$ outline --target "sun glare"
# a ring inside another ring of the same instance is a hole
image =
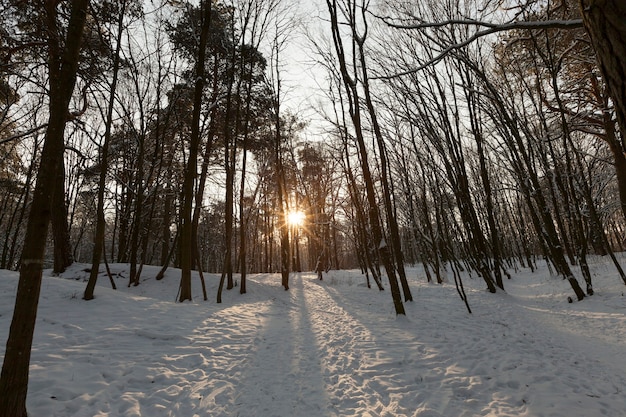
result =
[[[305,216],[305,214],[301,211],[290,211],[287,215],[287,221],[289,225],[294,226],[302,226],[304,222]]]

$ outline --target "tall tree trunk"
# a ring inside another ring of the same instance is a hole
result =
[[[289,234],[287,218],[288,208],[286,184],[285,176],[282,158],[281,146],[282,136],[280,130],[281,126],[280,119],[279,106],[277,103],[276,116],[275,156],[277,167],[277,176],[278,214],[279,218],[278,222],[280,242],[280,261],[281,283],[285,290],[289,290],[290,258],[290,253]]]
[[[247,259],[246,235],[248,222],[245,215],[245,181],[247,165],[247,151],[248,131],[247,120],[242,143],[242,160],[240,186],[239,205],[240,231],[240,251],[239,255],[240,263],[240,293],[242,294],[246,293]],[[250,89],[248,89],[247,96],[248,96],[246,114],[246,118],[249,113],[250,93]]]
[[[46,2],[49,70],[50,92],[49,120],[29,218],[26,233],[15,306],[5,353],[0,379],[0,416],[27,417],[26,402],[30,358],[42,277],[42,271],[46,241],[43,237],[47,235],[51,216],[52,202],[55,188],[63,185],[57,183],[58,173],[62,166],[64,147],[64,134],[69,104],[76,81],[82,35],[90,0],[73,0],[64,47],[61,46],[56,16],[56,2]]]
[[[139,143],[137,157],[138,163],[135,178],[134,208],[132,213],[134,217],[132,224],[129,249],[129,261],[130,265],[128,286],[139,284],[139,275],[137,271],[139,244],[140,235],[143,224],[144,196],[144,173],[145,143],[145,135],[141,132],[138,139]]]
[[[366,105],[373,128],[379,153],[381,172],[381,181],[383,189],[383,199],[385,212],[385,216],[390,233],[391,243],[389,247],[391,259],[398,273],[405,301],[413,301],[404,266],[399,229],[392,202],[392,191],[390,185],[391,179],[388,173],[388,161],[386,147],[372,99],[370,89],[365,54],[364,46],[366,35],[361,36],[357,36],[355,27],[353,26],[353,35],[357,42],[359,52],[360,68]],[[362,16],[364,23],[366,20],[366,15],[367,11],[365,7],[362,10]]]
[[[590,36],[596,55],[597,61],[611,97],[614,103],[616,116],[622,136],[623,141],[626,137],[626,3],[622,0],[580,0],[580,7],[584,25]]]
[[[246,238],[247,224],[248,222],[245,215],[244,204],[244,197],[245,177],[247,153],[245,139],[244,140],[243,146],[242,167],[240,197],[239,218],[240,216],[240,251],[239,255],[240,261],[240,294],[245,294],[247,291],[246,285],[247,273],[247,253]]]
[[[232,249],[234,214],[234,153],[230,148],[235,146],[234,139],[231,143],[231,137],[235,137],[230,130],[229,116],[231,105],[231,92],[229,91],[227,99],[225,123],[224,148],[224,168],[226,172],[225,214],[225,222],[224,239],[225,247],[222,271],[218,291],[218,303],[221,303],[221,295],[224,282],[226,279],[228,291],[234,287],[233,275]]]
[[[123,28],[123,23],[126,1],[123,0],[120,6],[116,41],[117,43],[114,57],[113,68],[113,74],[110,89],[109,103],[107,109],[107,116],[104,137],[101,151],[100,166],[100,174],[98,186],[97,206],[96,215],[96,228],[94,238],[94,246],[92,256],[92,264],[89,279],[83,297],[86,301],[94,298],[94,291],[97,280],[101,258],[104,252],[105,234],[106,223],[104,213],[104,194],[106,183],[106,178],[108,167],[108,155],[111,132],[115,94],[118,77],[120,59],[121,39]]]
[[[200,6],[204,8],[203,14],[197,61],[195,70],[196,76],[190,142],[189,155],[186,167],[183,188],[183,206],[181,215],[182,225],[180,246],[181,250],[181,277],[179,301],[192,300],[191,285],[191,274],[194,244],[193,245],[192,213],[194,182],[197,176],[197,163],[200,135],[200,120],[204,81],[206,48],[211,20],[211,1],[203,1]]]
[[[378,255],[384,266],[389,280],[393,302],[396,314],[401,315],[406,314],[403,306],[400,289],[395,271],[393,257],[385,240],[380,222],[380,215],[371,173],[369,166],[367,149],[363,135],[363,127],[361,121],[360,99],[357,86],[357,81],[351,77],[347,67],[347,62],[337,13],[338,9],[336,0],[326,0],[331,19],[331,27],[335,50],[339,61],[340,71],[344,86],[348,95],[350,116],[354,127],[361,160],[361,166],[366,188],[366,194],[368,201],[368,213],[375,245],[377,245]],[[349,12],[354,16],[356,5],[352,4]]]

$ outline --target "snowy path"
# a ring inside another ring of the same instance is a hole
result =
[[[293,274],[289,291],[282,290],[278,274],[251,275],[246,296],[238,294],[237,289],[225,292],[223,305],[197,298],[191,304],[172,301],[178,282],[175,270],[161,282],[148,278],[159,269],[153,267],[140,287],[109,290],[103,280],[94,301],[85,302],[76,297],[84,288],[84,271],[78,266],[64,279],[44,278],[32,359],[28,404],[30,417],[354,417],[586,417],[595,416],[626,417],[626,299],[623,286],[611,275],[598,278],[597,295],[581,303],[567,304],[564,299],[569,290],[560,278],[522,273],[506,283],[508,293],[487,294],[479,280],[465,280],[474,314],[468,315],[452,284],[432,285],[422,281],[419,270],[411,271],[414,303],[406,303],[407,317],[395,317],[389,292],[365,288],[362,276],[353,271],[333,271],[320,283],[312,273]],[[0,338],[6,341],[17,274],[4,271],[0,274]],[[209,294],[215,293],[218,277],[208,277]],[[195,279],[193,293],[199,297],[198,283]],[[127,266],[116,265],[122,276]]]
[[[393,416],[412,415],[411,406],[416,400],[410,395],[415,385],[414,377],[401,370],[408,364],[395,358],[403,356],[402,351],[417,341],[405,333],[382,345],[376,342],[368,329],[334,300],[322,283],[315,280],[311,274],[292,276],[291,288],[287,294],[288,300],[274,298],[272,308],[259,314],[265,320],[254,342],[256,346],[249,364],[251,368],[244,377],[237,403],[237,412],[230,415],[247,416],[352,416]],[[263,402],[270,397],[273,403]]]
[[[291,283],[289,292],[280,292],[272,300],[271,307],[258,314],[262,321],[254,340],[256,348],[249,364],[249,368],[241,380],[242,384],[237,401],[237,412],[230,415],[247,416],[291,416],[295,415],[318,416],[325,415],[323,408],[325,401],[325,388],[321,370],[320,354],[316,337],[313,332],[306,292],[302,280],[296,277]],[[279,287],[275,291],[283,291]]]
[[[239,398],[236,415],[243,416],[413,416],[417,417],[458,416],[508,416],[531,415],[560,416],[613,415],[600,398],[621,396],[619,383],[602,376],[608,369],[593,355],[571,351],[567,339],[544,329],[538,321],[546,317],[522,314],[526,307],[507,294],[486,295],[484,302],[498,303],[499,317],[494,317],[475,308],[476,313],[470,317],[461,306],[443,321],[429,313],[424,301],[407,305],[413,319],[397,318],[386,308],[381,309],[377,301],[364,302],[362,295],[316,280],[309,273],[293,277],[291,291],[273,301],[273,309],[261,314],[265,322],[255,341],[257,346]],[[593,366],[588,372],[588,380],[580,380],[578,370],[570,371],[578,365],[590,361]],[[577,398],[566,413],[559,396],[573,395]],[[442,290],[434,286],[423,288],[424,293]],[[272,404],[265,404],[263,398],[272,398]]]

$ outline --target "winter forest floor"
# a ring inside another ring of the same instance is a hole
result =
[[[116,264],[118,291],[111,290],[107,278],[101,276],[94,301],[82,301],[86,265],[75,265],[60,277],[44,276],[31,365],[28,405],[29,417],[175,416],[179,417],[228,416],[252,417],[381,416],[538,416],[553,417],[626,416],[626,288],[603,258],[593,263],[596,295],[569,305],[565,298],[572,293],[566,282],[542,269],[534,274],[522,269],[505,282],[506,292],[488,294],[481,279],[464,279],[473,314],[468,314],[452,283],[426,284],[421,268],[409,268],[414,302],[406,303],[407,317],[395,317],[389,292],[366,288],[364,276],[356,271],[331,271],[320,283],[312,273],[291,274],[291,289],[283,292],[278,274],[251,275],[247,295],[240,295],[237,288],[225,292],[223,304],[214,303],[218,276],[208,275],[209,302],[202,301],[199,280],[194,278],[194,302],[181,304],[175,302],[180,272],[171,268],[163,281],[153,280],[158,268],[146,266],[140,286],[127,288],[127,265]],[[8,334],[18,273],[0,270],[0,358]]]

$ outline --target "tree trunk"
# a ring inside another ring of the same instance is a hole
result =
[[[109,145],[113,120],[113,111],[115,95],[119,69],[121,44],[121,39],[123,28],[123,21],[126,1],[122,1],[120,8],[118,19],[117,43],[114,57],[113,70],[113,77],[111,82],[106,124],[100,160],[100,174],[98,186],[98,195],[96,216],[96,227],[94,239],[94,247],[92,257],[92,264],[88,283],[83,296],[83,300],[90,300],[94,298],[94,291],[97,280],[101,258],[104,252],[105,234],[106,223],[104,213],[104,194],[106,183],[106,178],[108,167],[108,157]]]
[[[277,190],[278,220],[280,247],[280,262],[281,284],[285,290],[289,290],[290,259],[289,254],[290,250],[289,235],[287,220],[288,207],[287,196],[286,183],[282,158],[282,154],[280,145],[282,140],[282,136],[280,130],[280,118],[279,107],[277,103],[275,127],[276,131],[275,138],[275,158],[277,166]]]
[[[350,116],[354,127],[361,160],[362,173],[366,188],[366,194],[368,202],[368,214],[374,242],[377,246],[378,254],[384,266],[389,280],[394,307],[397,315],[405,315],[404,306],[402,302],[401,293],[394,267],[394,259],[384,238],[383,231],[380,221],[380,214],[372,177],[368,161],[368,155],[361,120],[360,98],[358,92],[357,82],[351,77],[347,67],[347,60],[344,49],[338,16],[338,9],[336,1],[326,0],[331,19],[331,25],[335,50],[337,54],[342,80],[348,96]],[[356,43],[356,38],[351,40]]]
[[[240,294],[245,294],[247,290],[246,286],[247,270],[247,255],[246,238],[247,224],[248,222],[245,215],[244,205],[245,201],[245,182],[247,159],[247,141],[248,133],[247,135],[247,128],[243,138],[242,149],[242,159],[241,176],[239,200],[240,234],[240,251],[239,255],[240,261]]]
[[[72,264],[73,260],[67,218],[67,206],[65,202],[65,185],[64,163],[61,159],[61,165],[57,173],[54,193],[52,197],[52,207],[51,216],[52,230],[54,245],[53,255],[54,259],[53,270],[54,273],[60,273],[64,272],[66,268]]]
[[[616,117],[623,139],[626,138],[626,3],[622,0],[580,0],[581,13],[585,27],[590,36],[592,45],[596,53],[596,58],[609,93],[614,103]]]
[[[83,29],[89,4],[89,0],[73,0],[64,49],[61,49],[56,18],[56,2],[47,2],[48,56],[49,62],[50,96],[49,121],[30,213],[27,227],[14,312],[9,333],[0,380],[0,416],[27,417],[26,402],[30,358],[42,277],[42,272],[46,241],[43,237],[47,235],[51,217],[52,201],[55,189],[63,184],[57,184],[58,173],[61,168],[64,149],[64,134],[69,104],[75,84]]]
[[[24,220],[27,216],[29,204],[31,196],[31,189],[33,185],[34,167],[36,165],[31,163],[28,170],[25,181],[25,185],[17,202],[19,207],[15,210],[19,210],[19,214],[8,250],[8,255],[3,251],[2,260],[0,268],[7,269],[11,269],[15,268],[15,257],[16,251],[20,245],[18,242],[23,230],[22,225]],[[38,141],[36,137],[33,146],[33,152],[31,156],[34,160],[38,151]],[[12,219],[11,224],[14,223]],[[7,236],[7,243],[8,241],[8,234]]]
[[[406,301],[413,301],[404,266],[404,261],[402,252],[400,235],[394,208],[392,204],[392,188],[389,184],[393,182],[387,171],[388,161],[386,148],[372,99],[370,90],[364,46],[366,35],[360,36],[356,35],[356,27],[353,25],[353,36],[358,46],[361,78],[365,99],[366,107],[369,113],[379,152],[381,174],[380,175],[385,213],[388,227],[390,232],[391,245],[389,245],[391,266],[395,265],[404,296]],[[362,8],[362,16],[364,22],[366,19],[366,10]],[[354,104],[358,107],[358,102]]]
[[[141,133],[138,139],[139,143],[137,157],[138,162],[137,167],[137,171],[135,177],[135,197],[133,214],[134,218],[132,224],[129,250],[129,261],[130,265],[128,286],[135,285],[139,285],[139,275],[137,271],[139,244],[140,235],[143,224],[144,194],[144,170],[143,172],[145,153],[145,135]]]
[[[197,173],[197,162],[200,134],[200,120],[204,81],[204,72],[206,49],[211,19],[211,1],[201,2],[201,7],[205,7],[203,16],[196,67],[196,78],[189,153],[189,157],[185,171],[185,175],[183,187],[183,207],[181,215],[182,223],[181,240],[180,244],[181,252],[181,277],[179,301],[192,300],[191,285],[191,272],[194,246],[193,242],[192,219],[193,186]]]
[[[234,56],[231,56],[231,68],[227,71],[231,74],[228,80],[225,115],[224,120],[224,167],[226,175],[225,206],[225,229],[224,231],[225,251],[222,274],[227,280],[227,284],[226,288],[229,290],[233,288],[233,265],[232,256],[234,216],[234,190],[235,168],[236,132],[231,131],[231,116],[233,96],[234,72],[235,60]]]

